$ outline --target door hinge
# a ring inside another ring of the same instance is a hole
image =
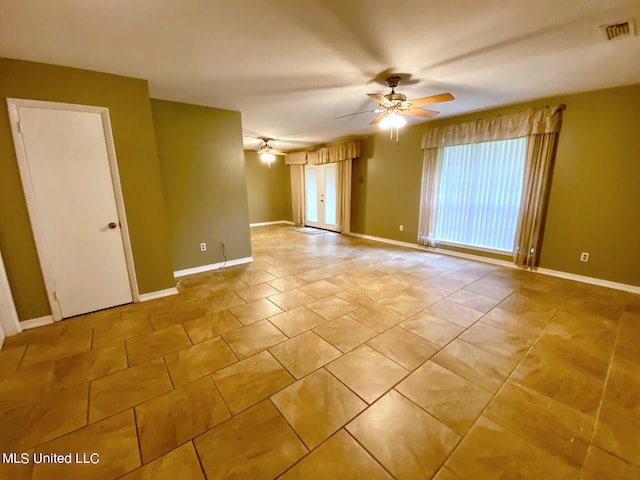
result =
[[[53,294],[54,299],[59,302],[60,301],[59,296],[57,291],[54,291]]]
[[[22,134],[23,132],[22,124],[21,121],[18,121],[17,124],[17,128],[19,133]]]

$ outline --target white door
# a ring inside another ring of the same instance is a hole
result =
[[[132,280],[125,255],[121,223],[113,185],[119,184],[110,164],[110,128],[107,115],[98,111],[82,111],[14,105],[10,103],[10,111],[18,122],[14,129],[14,138],[33,229],[55,320],[132,302]]]
[[[306,225],[336,231],[338,231],[337,216],[337,171],[336,164],[325,164],[323,165],[305,165],[305,172]]]

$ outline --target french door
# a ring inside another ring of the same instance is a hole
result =
[[[336,231],[340,230],[339,229],[337,218],[337,170],[335,162],[330,164],[316,165],[305,165],[305,224],[309,226]]]

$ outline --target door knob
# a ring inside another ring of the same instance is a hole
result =
[[[115,222],[111,222],[108,224],[108,228],[111,229],[115,229],[117,228],[117,224]]]

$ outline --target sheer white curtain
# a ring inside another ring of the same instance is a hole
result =
[[[437,160],[442,154],[443,147],[490,142],[526,137],[526,152],[521,183],[522,187],[513,244],[511,248],[516,265],[526,268],[534,268],[538,261],[542,227],[545,215],[551,174],[564,105],[555,106],[528,110],[522,113],[429,129],[423,134],[422,147],[425,151],[418,240],[421,245],[434,246],[438,228],[438,217],[445,217],[444,212],[437,215],[442,162]],[[474,221],[481,219],[474,217]],[[459,190],[466,191],[464,187]]]

